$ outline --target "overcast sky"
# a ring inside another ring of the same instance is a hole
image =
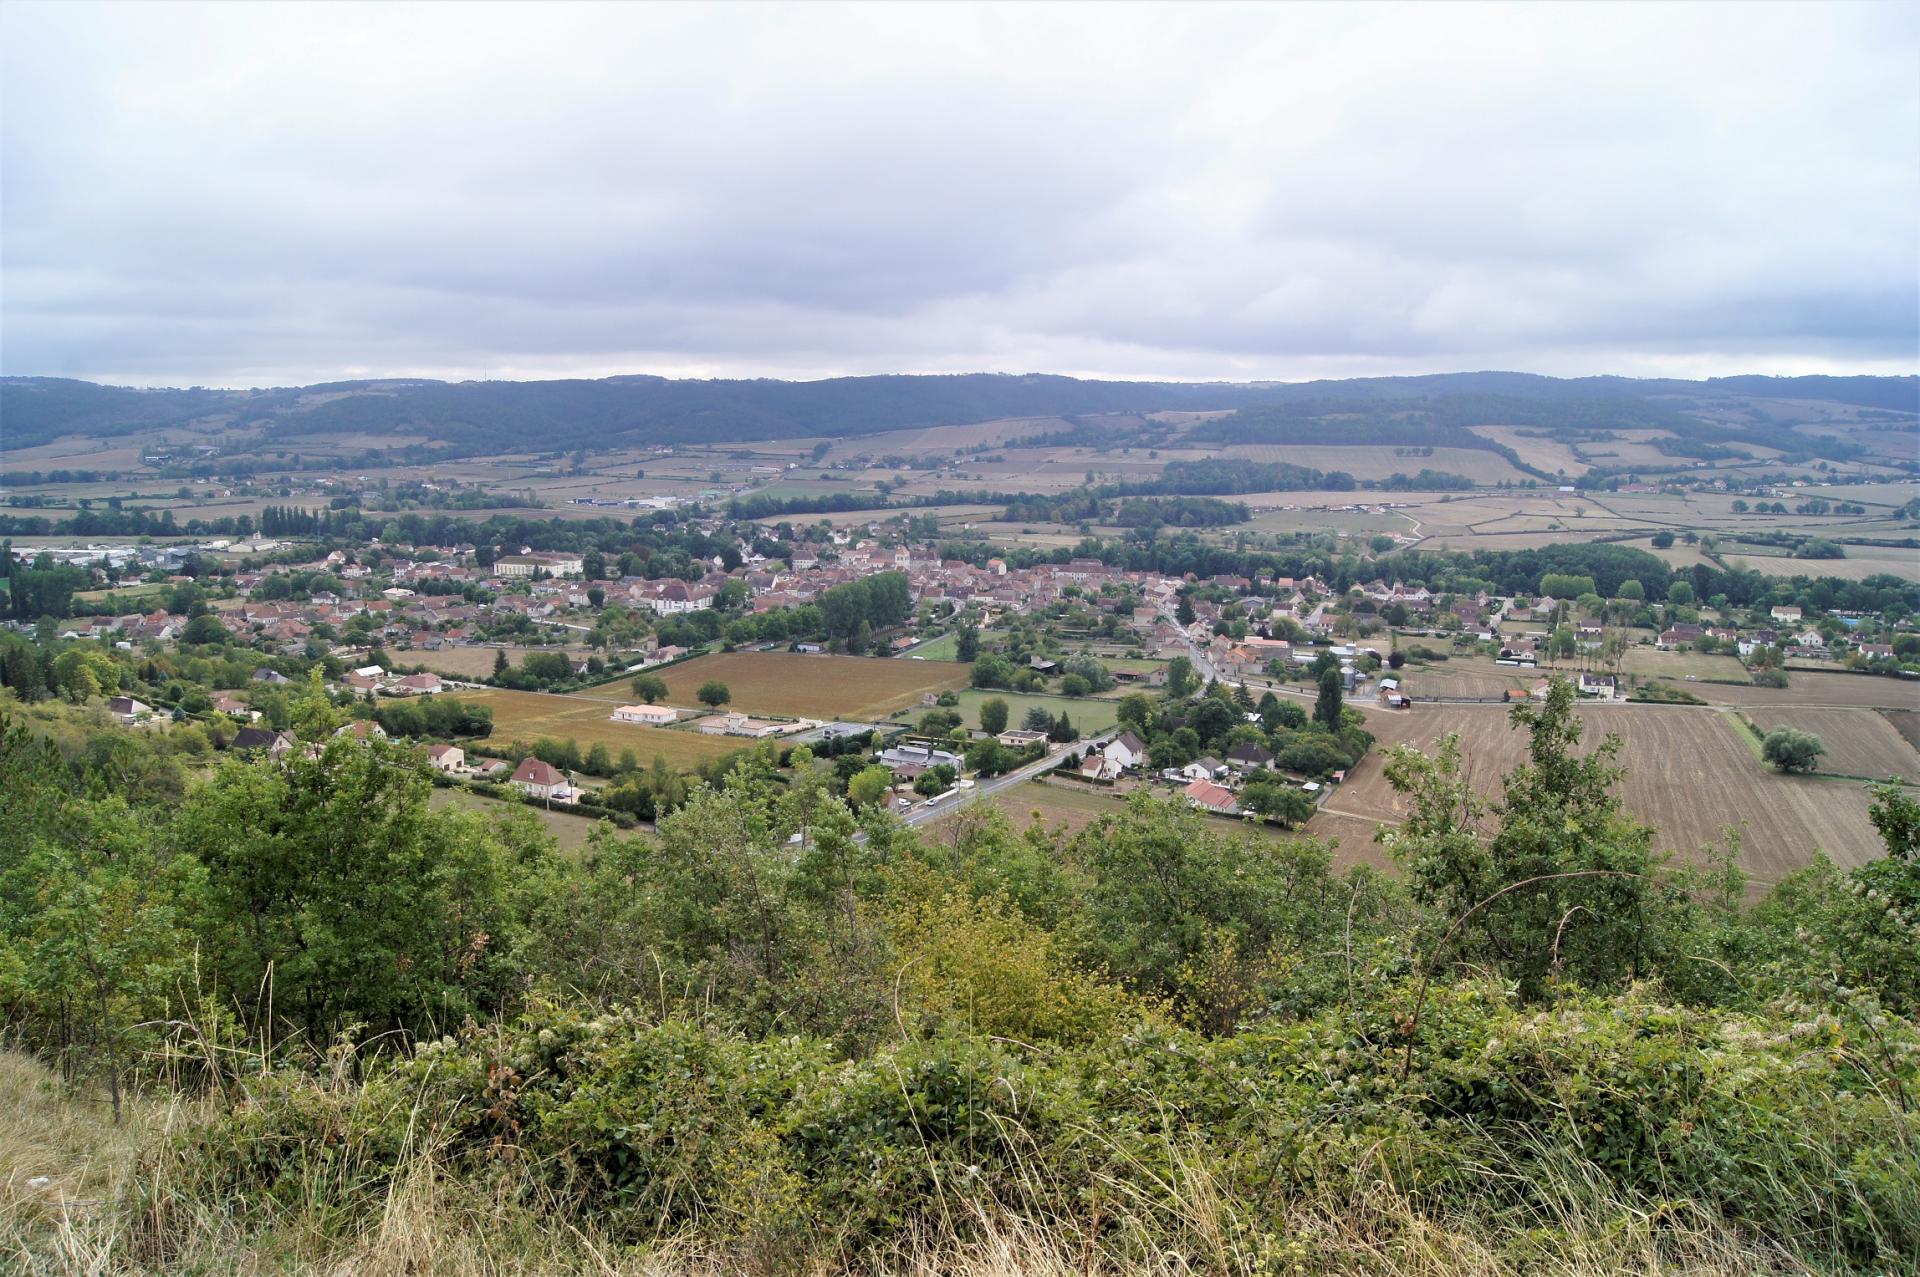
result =
[[[886,371],[1042,371],[1149,378],[1260,379],[1495,368],[1557,373],[1915,372],[1920,356],[1920,6],[994,6],[96,5],[9,0],[0,14],[3,128],[0,368],[138,384],[283,385],[357,376],[827,375]]]

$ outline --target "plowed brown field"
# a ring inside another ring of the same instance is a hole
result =
[[[1867,814],[1871,798],[1860,783],[1828,778],[1781,776],[1765,766],[1742,735],[1744,729],[1727,714],[1708,708],[1626,705],[1581,707],[1588,746],[1608,732],[1622,737],[1620,761],[1627,771],[1619,791],[1627,809],[1656,830],[1656,846],[1692,859],[1704,845],[1721,843],[1728,825],[1741,833],[1740,863],[1758,890],[1808,863],[1817,850],[1844,866],[1856,866],[1884,852]],[[1428,749],[1445,732],[1460,734],[1463,756],[1478,790],[1497,796],[1503,775],[1524,759],[1525,735],[1509,727],[1506,710],[1498,706],[1422,705],[1410,713],[1372,713],[1368,720],[1380,743],[1332,798],[1328,811],[1378,819],[1398,819],[1405,807],[1383,775],[1385,749],[1401,742]]]

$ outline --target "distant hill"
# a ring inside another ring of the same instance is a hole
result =
[[[192,422],[263,427],[271,437],[290,439],[348,433],[419,434],[462,451],[544,450],[638,444],[860,435],[1012,418],[1190,410],[1257,410],[1295,421],[1365,403],[1390,412],[1413,405],[1445,435],[1471,425],[1526,421],[1652,425],[1680,420],[1687,404],[1747,397],[1812,400],[1905,413],[1920,411],[1920,378],[1738,377],[1705,382],[1604,377],[1561,379],[1500,371],[1425,376],[1288,383],[1185,383],[1094,381],[1047,375],[870,376],[795,382],[771,380],[677,380],[648,376],[526,382],[356,381],[264,390],[173,389],[137,390],[57,378],[0,378],[0,442],[21,449],[74,433],[103,437]]]

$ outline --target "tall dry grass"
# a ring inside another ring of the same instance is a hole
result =
[[[250,1277],[717,1277],[858,1272],[897,1277],[1103,1277],[1124,1272],[1156,1277],[1285,1273],[1396,1277],[1632,1277],[1741,1277],[1806,1273],[1798,1262],[1688,1205],[1622,1200],[1602,1173],[1561,1157],[1525,1215],[1499,1219],[1434,1214],[1383,1180],[1350,1200],[1295,1200],[1267,1206],[1252,1244],[1243,1226],[1249,1204],[1225,1199],[1195,1163],[1143,1217],[1103,1219],[1098,1237],[1078,1218],[1020,1216],[985,1201],[956,1197],[939,1229],[916,1231],[859,1254],[759,1252],[750,1240],[714,1246],[673,1237],[643,1248],[620,1247],[547,1211],[517,1183],[478,1184],[447,1174],[434,1131],[416,1131],[401,1173],[390,1181],[377,1208],[346,1222],[323,1192],[290,1204],[234,1203],[198,1191],[190,1162],[170,1152],[168,1138],[196,1119],[197,1105],[168,1095],[135,1097],[118,1126],[103,1101],[63,1093],[55,1076],[25,1056],[0,1051],[0,1269],[38,1277],[134,1277],[214,1273]],[[1121,1262],[1109,1243],[1131,1232],[1136,1238],[1181,1235],[1187,1243]],[[1511,1170],[1490,1163],[1490,1184]]]

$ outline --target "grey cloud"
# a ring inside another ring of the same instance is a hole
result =
[[[157,382],[283,382],[388,372],[462,376],[649,371],[747,374],[975,368],[1188,377],[1277,377],[1498,366],[1562,373],[1911,368],[1920,335],[1920,90],[1915,22],[1886,8],[1177,7],[58,6],[12,4],[4,55],[3,368]]]

